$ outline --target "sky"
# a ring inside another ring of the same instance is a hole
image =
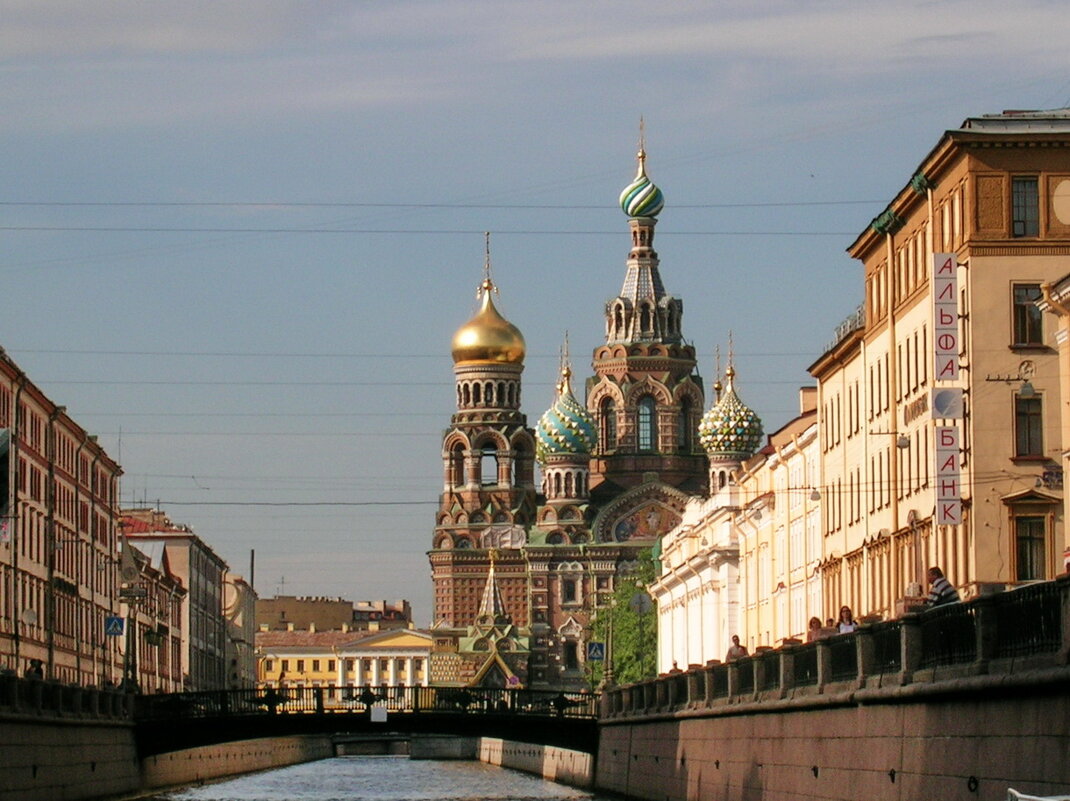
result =
[[[684,301],[683,335],[696,346],[707,395],[731,332],[738,391],[772,432],[794,417],[807,370],[862,299],[861,269],[844,250],[906,183],[942,133],[979,114],[1070,106],[1070,61],[1065,4],[1040,0],[916,2],[636,2],[629,0],[306,2],[275,0],[173,3],[0,0],[0,279],[3,283],[0,346],[123,466],[123,506],[157,506],[205,540],[261,593],[411,600],[419,625],[432,617],[428,552],[442,478],[441,437],[455,406],[450,337],[475,311],[487,230],[499,309],[527,338],[523,406],[532,425],[553,401],[559,349],[567,330],[578,388],[604,335],[603,304],[621,290],[630,239],[617,194],[634,176],[640,117],[644,120],[648,174],[666,195],[655,242],[666,290]]]

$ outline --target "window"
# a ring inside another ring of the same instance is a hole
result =
[[[562,603],[577,603],[577,584],[575,579],[562,579]]]
[[[679,428],[677,436],[679,450],[684,453],[690,453],[692,449],[692,406],[690,398],[685,398],[682,402],[678,420]]]
[[[1019,581],[1040,580],[1046,578],[1045,559],[1046,522],[1044,516],[1025,516],[1015,518],[1016,578]]]
[[[1016,439],[1015,456],[1020,457],[1043,457],[1042,418],[1041,398],[1037,397],[1027,398],[1015,395],[1015,435]]]
[[[637,417],[638,451],[656,451],[655,413],[656,409],[654,399],[649,396],[645,396],[638,402]]]
[[[298,659],[296,665],[296,670],[300,673],[304,672],[305,668],[305,663],[303,659]]]
[[[612,398],[604,398],[600,405],[601,437],[602,451],[607,452],[614,450],[617,444],[617,436],[616,413]]]
[[[579,663],[577,642],[569,640],[563,643],[564,657],[564,666],[566,670],[576,670],[580,667]]]
[[[289,669],[289,660],[283,659],[281,662],[281,671],[284,675]]]
[[[312,672],[320,672],[320,660],[312,660]]]
[[[1013,285],[1013,338],[1012,345],[1016,346],[1029,345],[1043,345],[1042,330],[1042,313],[1035,303],[1041,296],[1040,285],[1032,284]]]
[[[1038,181],[1036,177],[1013,177],[1012,182],[1012,236],[1016,238],[1021,237],[1035,237],[1039,235],[1039,218]]]
[[[496,486],[498,483],[498,477],[497,473],[498,467],[496,446],[492,443],[485,443],[481,449],[481,486]]]
[[[270,673],[273,669],[273,660],[269,659],[264,661],[264,667],[265,673]]]

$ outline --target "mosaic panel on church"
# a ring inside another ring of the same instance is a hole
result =
[[[681,521],[680,514],[658,503],[651,502],[629,511],[616,520],[610,528],[613,541],[620,542],[655,539],[677,526]]]

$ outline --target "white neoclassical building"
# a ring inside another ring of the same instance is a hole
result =
[[[724,657],[726,645],[738,627],[738,572],[739,550],[733,523],[740,488],[733,481],[707,499],[695,498],[687,506],[682,523],[662,539],[661,573],[651,587],[659,616],[658,671],[666,672],[676,666],[681,669]]]
[[[342,698],[345,690],[365,688],[428,686],[430,674],[428,661],[431,647],[431,635],[422,631],[408,629],[376,632],[343,630],[317,631],[313,629],[296,631],[260,631],[256,636],[258,687],[291,688],[325,688],[328,701]]]
[[[770,436],[759,452],[757,447],[761,434],[760,423],[733,393],[731,367],[724,394],[703,420],[701,434],[710,456],[710,496],[691,500],[679,525],[661,539],[661,571],[651,590],[659,611],[658,670],[662,672],[724,659],[735,634],[752,654],[757,647],[778,645],[787,640],[805,637],[808,618],[827,615],[818,568],[821,557],[819,452],[814,388],[801,390],[799,415]]]

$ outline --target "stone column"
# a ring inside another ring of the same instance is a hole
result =
[[[858,687],[864,687],[868,676],[874,674],[875,648],[872,631],[865,626],[857,630],[855,634],[856,658],[858,673]]]
[[[380,686],[381,682],[380,660],[378,656],[372,656],[372,675],[370,685],[376,688]]]
[[[1055,579],[1056,584],[1060,591],[1059,601],[1061,609],[1061,620],[1062,624],[1061,639],[1061,644],[1058,652],[1060,665],[1070,663],[1070,574],[1065,574]]]
[[[394,657],[389,659],[388,670],[388,682],[391,687],[398,686],[398,673],[397,669],[398,665],[398,658]]]
[[[405,684],[408,686],[413,687],[417,686],[415,671],[415,659],[412,655],[406,658],[406,677]]]
[[[995,606],[995,595],[983,595],[971,601],[975,612],[975,621],[976,653],[975,662],[981,673],[987,673],[987,664],[995,656],[997,643],[998,631]]]
[[[900,619],[901,649],[901,671],[900,684],[906,684],[910,682],[914,673],[922,662],[922,643],[921,620],[917,614],[910,613],[905,615]]]
[[[832,671],[831,650],[827,640],[817,640],[816,643],[818,686],[823,687],[831,682]]]
[[[795,682],[794,670],[795,662],[795,650],[796,645],[789,646],[781,649],[779,661],[780,695],[781,698],[785,697],[790,690],[794,688]]]
[[[464,456],[465,490],[479,490],[480,486],[480,470],[482,454],[478,451],[465,451]]]

